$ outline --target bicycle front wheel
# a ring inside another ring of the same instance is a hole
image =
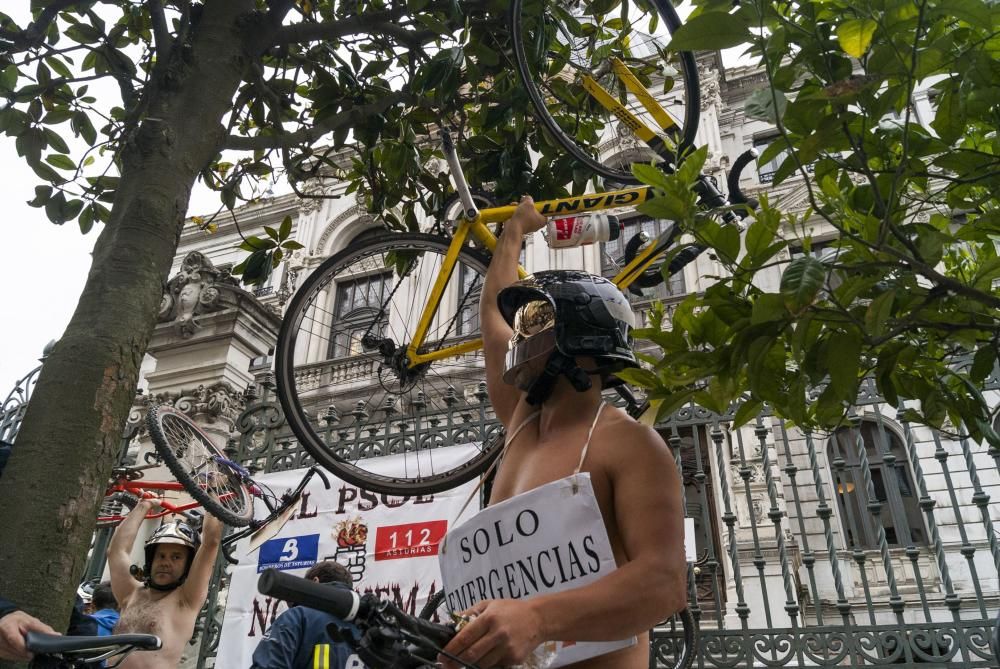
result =
[[[455,487],[486,470],[501,448],[486,417],[483,361],[480,347],[457,348],[480,340],[479,301],[489,259],[469,246],[460,249],[452,272],[443,272],[449,239],[423,233],[387,233],[377,237],[361,238],[324,262],[306,280],[290,301],[279,335],[276,355],[277,391],[287,422],[303,447],[323,466],[344,480],[369,490],[396,495],[430,494]],[[412,366],[407,353],[436,282],[440,282],[440,301],[417,351],[422,354],[451,350],[446,356]]]
[[[253,518],[253,499],[245,481],[245,474],[227,460],[205,433],[184,414],[176,409],[166,406],[156,406],[147,413],[147,425],[152,440],[159,454],[178,482],[182,484],[187,492],[209,512],[228,525],[237,527],[248,526]]]
[[[694,144],[700,110],[698,76],[694,55],[683,51],[672,63],[664,48],[669,38],[664,30],[657,34],[661,18],[671,34],[681,23],[669,0],[654,0],[641,17],[637,7],[634,14],[591,13],[590,3],[568,3],[561,0],[513,0],[510,9],[510,27],[519,77],[547,134],[577,161],[596,174],[618,184],[638,183],[630,170],[633,163],[663,162]],[[654,134],[646,135],[632,120],[605,107],[596,96],[591,82],[597,84]],[[636,89],[626,86],[627,75],[615,67],[616,59],[646,89],[666,115],[650,113]]]

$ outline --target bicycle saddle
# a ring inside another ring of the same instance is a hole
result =
[[[30,631],[25,635],[26,647],[31,653],[42,654],[92,653],[99,651],[106,652],[118,648],[130,646],[140,650],[160,650],[162,643],[158,636],[145,634],[128,634],[104,636],[71,636],[53,635]]]

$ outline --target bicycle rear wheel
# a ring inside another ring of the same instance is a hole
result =
[[[649,20],[650,32],[655,32],[661,17],[670,33],[680,27],[680,20],[669,0],[650,0],[655,7],[646,7],[643,18],[627,11],[631,4],[622,2],[624,16],[594,12],[589,3],[569,0],[511,0],[510,25],[518,73],[538,117],[550,137],[579,162],[596,174],[619,184],[637,183],[630,166],[634,163],[664,162],[694,143],[700,109],[697,69],[693,54],[683,51],[672,66],[664,49],[667,37],[639,31],[638,21]],[[639,95],[625,87],[624,79],[613,67],[614,58],[621,61],[673,120],[649,114]],[[604,106],[586,88],[589,77],[656,134],[650,139],[629,120],[621,118]],[[674,88],[675,79],[681,79],[682,87]]]
[[[103,497],[96,524],[97,528],[111,527],[115,527],[122,522],[125,518],[138,503],[140,499],[136,496],[128,493],[120,492],[115,492]]]
[[[184,489],[210,513],[229,526],[240,527],[249,525],[253,518],[253,499],[247,483],[248,477],[246,473],[225,458],[207,435],[182,412],[166,405],[151,408],[147,415],[147,424],[153,443],[164,462]]]
[[[410,367],[406,353],[448,250],[448,238],[420,233],[389,233],[358,240],[327,260],[309,276],[291,300],[279,334],[276,353],[277,393],[287,421],[304,448],[323,466],[342,479],[366,489],[394,495],[428,494],[452,488],[483,472],[499,453],[500,443],[483,434],[486,404],[478,399],[484,372],[480,349]],[[428,353],[479,339],[479,300],[489,259],[469,247],[463,247],[443,289],[440,305],[429,326],[419,353]],[[464,401],[473,420],[465,424],[455,418]]]

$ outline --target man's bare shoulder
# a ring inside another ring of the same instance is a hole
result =
[[[620,449],[620,452],[626,452],[633,456],[646,454],[647,457],[654,457],[670,456],[670,452],[665,441],[656,430],[642,423],[628,415],[625,411],[617,407],[610,407],[604,411],[607,415],[600,426],[600,431],[594,436],[601,440],[608,449]]]

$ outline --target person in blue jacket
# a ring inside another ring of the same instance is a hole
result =
[[[275,619],[253,653],[251,669],[361,669],[365,667],[345,642],[333,640],[327,633],[327,626],[331,623],[336,623],[343,628],[349,626],[333,615],[303,606],[293,606]],[[344,566],[332,560],[328,560],[314,564],[305,574],[305,578],[339,588],[350,588],[353,582],[350,574]]]
[[[107,636],[112,634],[120,616],[116,600],[109,581],[101,583],[94,588],[92,598],[93,612],[89,615],[96,620],[98,628],[97,636]]]

